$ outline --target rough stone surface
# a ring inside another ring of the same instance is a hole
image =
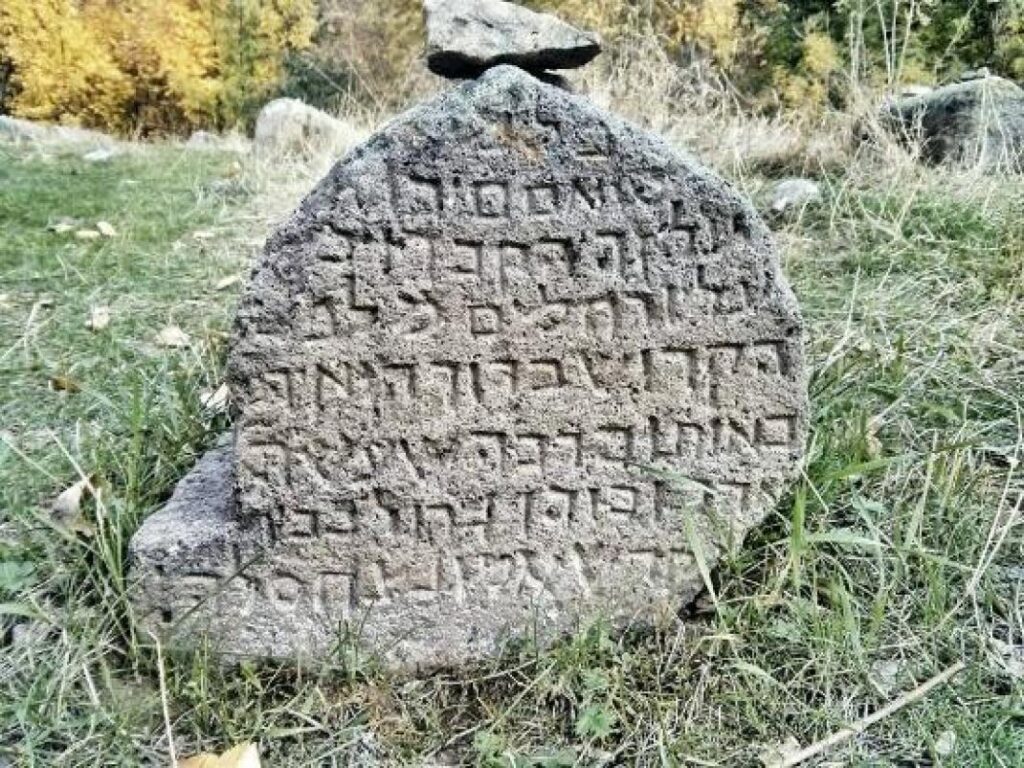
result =
[[[977,78],[945,86],[912,98],[900,99],[883,106],[881,116],[883,124],[902,138],[921,142],[923,158],[932,163],[947,161],[994,170],[1024,171],[1024,90],[1009,80],[980,74]]]
[[[456,78],[477,76],[486,69],[501,64],[512,64],[533,72],[554,69],[574,68],[586,64],[600,52],[600,41],[596,35],[578,29],[548,14],[542,14],[503,0],[424,0],[427,30],[427,60],[429,68],[437,74]]]
[[[323,655],[348,631],[394,666],[409,668],[455,663],[496,653],[508,637],[526,633],[545,641],[600,614],[622,623],[677,611],[702,588],[693,543],[711,564],[764,517],[800,458],[807,419],[801,321],[764,224],[730,186],[645,133],[514,67],[498,67],[398,119],[338,164],[270,241],[243,296],[229,358],[231,389],[238,408],[234,445],[210,454],[179,487],[169,506],[146,521],[132,545],[141,621],[191,643],[207,635],[228,654]]]
[[[360,132],[346,122],[338,119],[297,99],[281,98],[267,103],[258,114],[254,132],[253,147],[260,158],[272,160],[284,157],[298,158],[320,156],[326,153],[339,152],[352,144]]]

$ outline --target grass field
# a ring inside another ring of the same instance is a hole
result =
[[[73,153],[0,144],[0,747],[0,762],[20,766],[171,765],[168,729],[179,756],[256,740],[268,766],[477,764],[489,766],[760,765],[767,746],[819,741],[960,661],[964,672],[825,756],[832,766],[1020,766],[1024,762],[1024,482],[1024,182],[926,170],[872,155],[853,159],[845,171],[824,176],[825,200],[777,226],[787,271],[808,319],[813,425],[806,464],[791,493],[715,575],[717,601],[704,600],[684,622],[614,635],[596,624],[548,651],[525,649],[488,664],[410,681],[338,657],[312,669],[271,665],[219,666],[204,654],[157,653],[150,638],[136,634],[125,594],[126,541],[228,420],[201,399],[220,384],[227,330],[241,275],[272,219],[302,188],[258,176],[234,155],[143,147],[104,164],[86,164]],[[52,513],[53,498],[86,475],[100,491],[77,515]],[[82,241],[74,232],[110,221],[117,235]],[[162,347],[157,335],[171,325],[188,335],[187,345]],[[96,307],[109,307],[110,325],[95,331],[85,325]],[[737,180],[757,197],[765,180],[743,173]],[[67,233],[48,230],[64,216],[78,220]]]

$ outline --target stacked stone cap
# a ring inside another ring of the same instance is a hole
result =
[[[427,64],[434,73],[451,78],[475,78],[489,68],[502,64],[511,64],[535,74],[550,70],[570,69],[583,66],[600,53],[601,45],[597,35],[581,30],[550,15],[538,13],[512,3],[499,0],[424,0],[427,29]]]

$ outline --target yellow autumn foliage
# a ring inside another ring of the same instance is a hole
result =
[[[130,97],[132,88],[130,78],[120,70],[106,42],[74,0],[5,0],[0,6],[0,57],[14,67],[16,92],[10,105],[14,113],[28,118],[120,127],[120,120],[114,120],[124,100]]]
[[[775,69],[774,80],[783,103],[792,108],[811,111],[821,108],[828,100],[830,82],[835,74],[842,68],[842,60],[836,45],[828,35],[815,31],[808,31],[802,40],[800,62],[795,71],[779,67]]]
[[[240,110],[254,96],[268,92],[281,77],[284,53],[308,47],[315,25],[315,0],[29,0],[4,0],[0,5],[0,59],[13,73],[7,89],[13,94],[7,107],[17,116],[141,133],[181,131],[200,125],[230,126],[244,117]]]

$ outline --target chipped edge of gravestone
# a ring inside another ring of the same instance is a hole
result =
[[[204,453],[175,487],[166,504],[144,520],[131,539],[129,547],[129,571],[132,582],[139,586],[156,575],[164,590],[174,584],[163,576],[164,563],[175,562],[180,553],[198,561],[216,560],[226,550],[256,538],[255,531],[247,528],[235,518],[234,482],[235,478],[235,458],[232,434],[223,435],[217,446]],[[151,614],[161,610],[159,598],[148,590],[135,589],[137,620],[144,622]]]

